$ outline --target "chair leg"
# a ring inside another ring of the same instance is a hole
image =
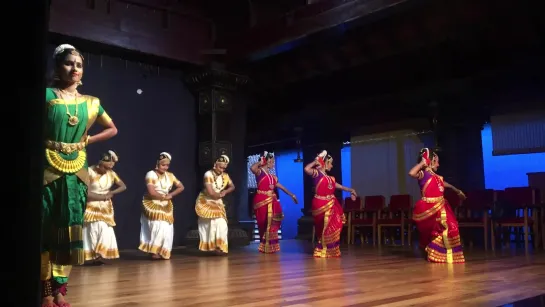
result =
[[[412,225],[410,222],[408,225],[408,246],[412,246]]]
[[[484,234],[484,245],[485,251],[488,251],[488,222],[485,218],[483,230]]]
[[[545,208],[542,207],[540,211],[541,211],[541,219],[539,223],[541,224],[541,231],[542,247],[545,251]]]
[[[315,228],[313,225],[312,236],[312,243],[316,242],[315,241]]]
[[[491,247],[492,251],[495,251],[495,226],[493,221],[491,219],[490,221],[491,241]]]
[[[404,246],[405,246],[405,224],[403,219],[402,218],[401,229],[401,245]]]
[[[381,225],[378,225],[377,229],[378,233],[377,236],[378,234],[378,246],[380,247],[382,244],[382,234],[381,227],[382,229]]]
[[[372,238],[373,246],[376,246],[376,226],[373,225],[372,228],[372,236],[373,236]]]
[[[532,209],[532,217],[534,222],[532,226],[532,238],[534,250],[538,250],[540,243],[541,237],[540,239],[539,222],[539,214],[536,209]]]
[[[352,241],[352,237],[353,235],[352,230],[351,219],[349,219],[347,225],[348,223],[347,228],[347,233],[348,231],[347,237],[347,243],[348,245],[353,244]]]
[[[524,237],[525,251],[526,255],[529,251],[529,247],[528,232],[529,232],[528,225],[528,210],[526,207],[524,210]]]

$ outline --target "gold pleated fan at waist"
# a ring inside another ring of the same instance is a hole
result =
[[[169,223],[169,224],[173,224],[174,220],[173,213],[173,204],[171,200],[160,201],[158,200],[154,200],[144,197],[143,202],[142,200],[143,206],[143,213],[146,218],[151,221],[165,221]]]
[[[114,218],[114,212],[112,203],[111,199],[107,201],[88,201],[84,215],[84,222],[89,223],[101,221],[105,222],[108,226],[116,226]]]
[[[213,200],[208,200],[204,193],[201,192],[198,197],[195,208],[196,213],[199,217],[204,218],[210,219],[221,218],[227,219],[226,213],[224,205],[220,202]]]
[[[75,159],[71,160],[67,160],[61,156],[59,152],[46,148],[46,158],[48,163],[55,169],[63,173],[75,173],[82,169],[86,162],[87,157],[86,152],[82,150],[78,151]]]

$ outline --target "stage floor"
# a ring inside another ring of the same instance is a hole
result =
[[[202,306],[212,307],[243,306],[310,306],[314,307],[369,306],[498,306],[545,294],[545,255],[541,253],[528,256],[510,251],[485,253],[476,248],[465,252],[467,263],[455,265],[431,264],[418,257],[418,253],[408,248],[396,247],[342,246],[343,257],[339,259],[316,259],[311,256],[312,243],[300,241],[283,241],[280,254],[266,255],[258,253],[256,244],[230,251],[229,256],[213,256],[203,255],[189,248],[175,249],[171,261],[153,261],[137,251],[122,252],[121,258],[102,266],[86,266],[74,267],[71,276],[68,295],[73,307],[96,306],[181,306],[185,307]],[[545,306],[542,296],[536,299],[544,304],[515,304],[509,306]]]

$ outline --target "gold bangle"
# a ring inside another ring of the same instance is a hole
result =
[[[87,146],[89,142],[90,136],[91,135],[87,135],[86,139],[85,140],[85,145]]]

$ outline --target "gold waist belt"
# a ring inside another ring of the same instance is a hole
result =
[[[444,197],[442,196],[438,197],[422,197],[421,200],[427,203],[437,203],[443,201]]]
[[[47,149],[48,149],[66,154],[70,154],[74,152],[79,151],[85,148],[86,146],[85,142],[73,143],[66,143],[47,140],[45,143]]]
[[[257,194],[260,194],[268,196],[275,196],[277,195],[273,192],[275,191],[270,190],[266,191],[261,190],[257,190]]]
[[[327,201],[332,199],[336,197],[332,194],[326,196],[316,195],[315,193],[314,198],[316,198],[322,200],[327,200]]]

